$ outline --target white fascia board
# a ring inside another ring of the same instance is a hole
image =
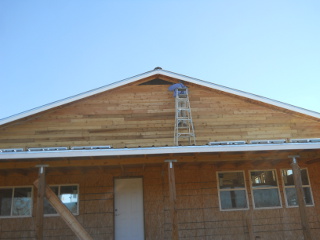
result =
[[[0,160],[21,159],[53,158],[61,158],[84,157],[92,157],[115,156],[124,156],[143,155],[166,154],[200,153],[236,152],[265,151],[297,150],[303,150],[320,149],[320,143],[287,143],[283,144],[252,144],[240,145],[206,146],[186,146],[168,147],[164,147],[156,148],[158,147],[148,148],[132,148],[118,149],[114,149],[84,150],[74,150],[54,151],[50,151],[28,152],[0,153]]]
[[[88,97],[116,88],[141,79],[158,74],[161,74],[161,70],[157,68],[157,70],[150,71],[142,74],[113,83],[105,86],[88,91],[77,95],[60,100],[29,110],[0,120],[0,126],[10,122],[16,121],[16,120],[36,114],[41,112],[73,102]]]
[[[247,98],[265,103],[307,115],[320,119],[320,113],[315,112],[288,104],[257,95],[238,90],[209,82],[176,73],[165,70],[159,69],[155,69],[136,76],[132,77],[89,91],[67,98],[51,103],[17,114],[0,120],[0,126],[10,122],[42,112],[62,105],[66,104],[107,91],[151,76],[159,74],[178,79],[217,90]]]
[[[320,113],[302,108],[288,104],[275,100],[264,97],[246,92],[216,84],[197,79],[171,72],[162,70],[162,71],[167,73],[165,75],[170,77],[177,78],[181,79],[181,80],[189,82],[207,87],[213,89],[236,95],[254,100],[286,109],[303,114],[311,116],[316,118],[320,118]]]

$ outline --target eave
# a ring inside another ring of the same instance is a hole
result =
[[[185,146],[163,147],[141,148],[130,148],[94,150],[73,150],[28,152],[30,151],[20,152],[0,153],[0,160],[29,159],[63,158],[106,157],[132,156],[147,155],[177,154],[196,153],[218,153],[247,152],[270,151],[279,151],[302,150],[307,150],[320,149],[320,143],[285,143],[281,144],[251,144],[239,145],[217,146]]]

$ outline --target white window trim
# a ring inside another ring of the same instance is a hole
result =
[[[220,211],[244,211],[249,209],[248,193],[247,190],[246,181],[245,172],[244,170],[236,171],[238,170],[234,170],[232,171],[216,171],[217,184],[218,194],[218,199]],[[222,209],[221,204],[220,191],[230,191],[233,190],[235,191],[240,190],[245,190],[246,201],[247,203],[247,208],[243,208],[227,209]],[[229,173],[231,172],[241,172],[243,173],[244,181],[244,188],[230,189],[220,189],[219,182],[219,173]]]
[[[295,188],[295,185],[289,186],[285,186],[284,180],[284,176],[282,175],[282,171],[285,170],[292,170],[292,168],[282,168],[284,169],[280,169],[281,173],[282,183],[284,196],[285,198],[285,203],[287,208],[295,208],[299,207],[299,205],[293,206],[289,206],[288,203],[287,199],[286,188]],[[307,174],[309,185],[302,185],[302,187],[309,187],[310,189],[311,196],[313,204],[311,205],[309,205],[305,204],[306,207],[314,207],[315,205],[314,199],[313,197],[313,193],[310,180],[309,173],[307,168],[301,168],[302,171],[303,169],[307,171]]]
[[[276,169],[258,169],[256,170],[250,170],[249,172],[251,195],[252,199],[253,209],[259,210],[268,209],[279,209],[283,207],[282,202],[280,191],[279,183],[278,174]],[[270,207],[257,207],[255,206],[254,195],[253,191],[255,190],[259,190],[261,189],[278,189],[278,194],[279,198],[280,206]],[[274,171],[275,173],[276,178],[277,182],[277,187],[259,187],[253,188],[253,186],[251,176],[251,172],[259,172],[257,171],[261,172],[262,171],[266,172],[267,171]]]
[[[0,216],[1,219],[6,218],[25,218],[32,217],[33,209],[33,186],[28,185],[26,186],[10,186],[0,187],[0,189],[13,189],[12,194],[11,209],[10,216]],[[31,202],[30,211],[30,215],[20,215],[14,216],[12,215],[13,207],[14,192],[16,192],[13,190],[17,188],[31,188]]]
[[[63,186],[77,186],[78,192],[78,196],[77,209],[77,213],[71,213],[75,216],[78,216],[79,214],[79,207],[80,201],[79,199],[80,195],[80,191],[79,184],[55,184],[51,185],[51,184],[46,186],[50,187],[48,188],[53,187],[59,187],[58,194],[57,198],[58,197],[60,200],[59,196],[60,192],[60,187]],[[52,214],[48,214],[44,213],[44,216],[47,217],[55,217],[60,216],[59,213]],[[48,200],[47,201],[51,204]],[[55,208],[54,210],[56,211]]]

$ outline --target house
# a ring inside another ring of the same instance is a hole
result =
[[[320,114],[284,103],[157,68],[151,71],[90,91],[0,120],[0,239],[93,239],[97,240],[184,239],[244,240],[267,239],[317,239],[320,233],[319,215],[320,211]],[[168,91],[168,86],[181,82],[186,86],[188,104],[180,109],[172,92]],[[179,117],[188,119],[186,138],[179,138],[182,130],[177,121]],[[180,111],[188,111],[187,115],[179,115]]]

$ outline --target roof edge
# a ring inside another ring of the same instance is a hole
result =
[[[85,92],[66,98],[47,104],[10,116],[6,118],[0,119],[0,126],[35,114],[57,107],[88,97],[92,96],[96,94],[122,86],[151,76],[159,74],[178,79],[217,90],[243,97],[258,101],[278,107],[316,118],[320,119],[320,113],[302,108],[292,105],[268,98],[224,86],[194,78],[180,74],[158,68],[144,73],[109,84],[89,91]]]
[[[320,119],[320,113],[299,107],[279,101],[258,95],[239,90],[213,83],[190,77],[172,72],[164,70],[162,70],[170,74],[166,76],[168,76],[190,82],[210,88],[222,91],[228,93],[255,100],[268,104],[272,105],[289,110],[314,117]]]
[[[155,70],[149,71],[144,73],[112,83],[101,87],[97,88],[69,97],[50,103],[31,109],[14,115],[10,116],[6,118],[0,119],[0,126],[20,119],[36,114],[41,112],[73,102],[88,97],[98,94],[105,91],[110,90],[141,79],[154,75],[159,74],[160,70],[162,69],[157,69]]]

